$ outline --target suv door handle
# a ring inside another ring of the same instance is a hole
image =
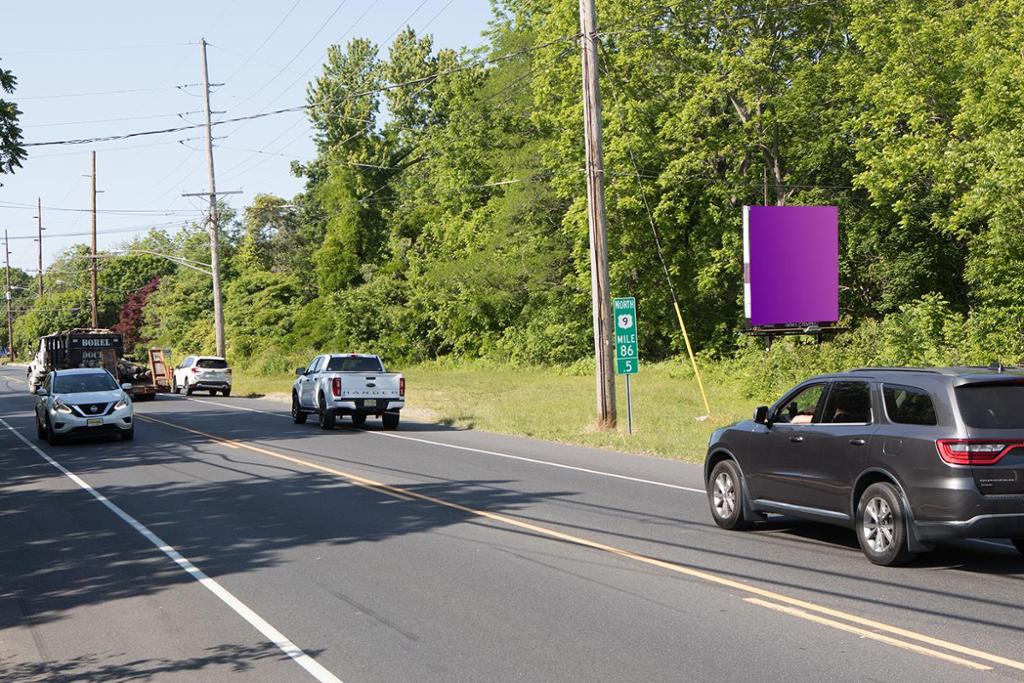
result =
[[[862,446],[867,443],[865,439],[860,438],[850,439],[849,444],[855,446]]]
[[[789,441],[796,443],[799,443],[804,441],[804,437],[803,436],[795,435],[791,435],[793,436],[789,436]]]

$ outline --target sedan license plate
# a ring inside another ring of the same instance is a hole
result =
[[[87,421],[87,426],[91,427],[102,426],[103,424],[103,418],[89,418]]]

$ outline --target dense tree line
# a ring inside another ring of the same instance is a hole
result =
[[[837,204],[840,209],[840,300],[844,323],[862,332],[839,342],[876,361],[1024,360],[1024,231],[1024,77],[1019,49],[1024,42],[1024,4],[1019,0],[781,0],[768,2],[600,0],[599,13],[612,292],[638,297],[644,357],[659,359],[682,351],[669,296],[671,280],[699,349],[712,356],[731,356],[746,346],[743,335],[741,207],[745,204]],[[330,48],[320,74],[306,91],[318,155],[292,167],[305,181],[305,191],[288,200],[263,194],[226,226],[225,269],[229,351],[260,368],[281,369],[311,348],[378,350],[393,360],[410,361],[446,356],[491,357],[520,362],[573,362],[591,354],[590,296],[576,4],[549,0],[499,0],[482,49],[435,51],[430,37],[404,30],[385,53],[365,38]],[[142,337],[188,351],[212,348],[209,280],[201,274],[133,255],[114,288],[133,291],[161,278],[145,302]],[[204,236],[198,226],[173,237],[155,233],[144,239],[203,261]],[[862,331],[885,328],[887,348],[871,342]],[[27,338],[42,328],[31,321],[19,323]],[[124,296],[103,310],[111,324]]]

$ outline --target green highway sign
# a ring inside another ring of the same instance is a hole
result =
[[[613,314],[615,322],[615,357],[617,374],[629,375],[638,373],[639,365],[638,343],[636,315],[636,303],[634,297],[613,298]]]

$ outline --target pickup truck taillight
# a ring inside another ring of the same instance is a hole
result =
[[[337,377],[331,379],[331,392],[334,397],[340,397],[341,393],[341,378]]]
[[[405,395],[405,379],[404,377],[400,377],[399,382],[399,389],[400,397],[404,397]]]
[[[997,463],[1012,449],[1024,447],[1024,442],[1010,440],[1004,441],[971,440],[961,439],[940,439],[936,443],[940,457],[947,463],[955,465],[969,465],[976,466],[993,465]]]

